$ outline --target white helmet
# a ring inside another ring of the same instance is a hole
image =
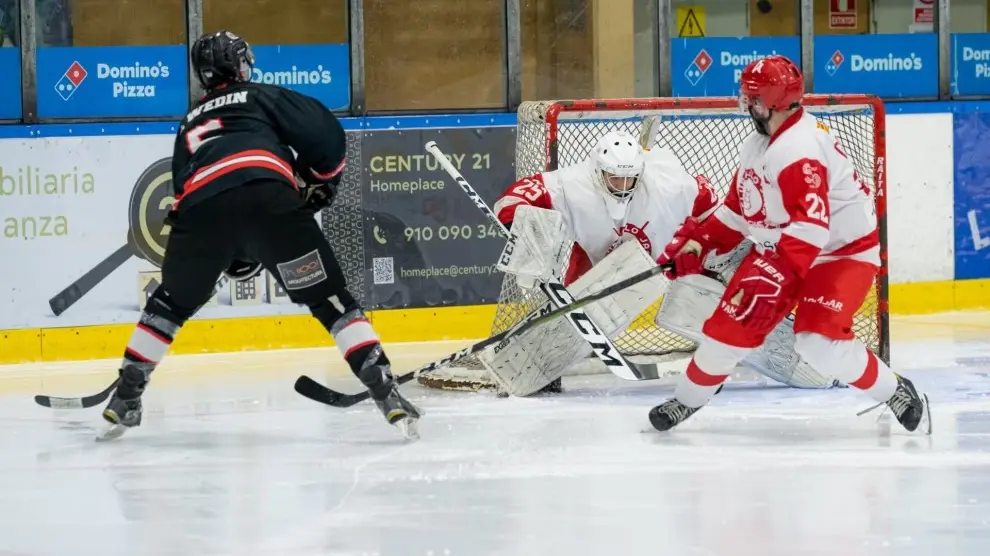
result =
[[[624,200],[631,196],[637,184],[644,167],[643,151],[637,139],[627,132],[623,131],[612,131],[605,134],[599,141],[595,149],[594,156],[596,167],[596,179],[605,192],[617,199]]]

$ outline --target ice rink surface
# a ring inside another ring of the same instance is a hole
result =
[[[673,393],[670,384],[625,383],[611,376],[578,377],[565,382],[566,394],[543,399],[496,399],[492,395],[443,392],[412,385],[403,388],[428,413],[421,423],[422,441],[408,443],[367,403],[345,410],[329,408],[295,395],[291,384],[301,372],[349,392],[360,389],[333,349],[173,357],[157,371],[146,397],[145,425],[112,443],[94,443],[100,409],[55,411],[34,405],[32,394],[72,395],[96,392],[112,380],[118,361],[0,366],[0,556],[25,555],[559,555],[769,556],[990,555],[990,313],[960,313],[894,319],[894,362],[931,396],[934,426],[932,437],[907,434],[892,420],[854,414],[872,402],[853,390],[802,391],[735,383],[680,428],[670,433],[648,432],[647,410]],[[461,343],[397,346],[390,353],[398,373],[456,349]]]

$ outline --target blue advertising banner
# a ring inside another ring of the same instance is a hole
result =
[[[253,81],[284,86],[320,100],[330,110],[347,110],[350,105],[350,57],[348,44],[321,44],[319,45],[270,45],[252,46],[256,61],[252,77]]]
[[[990,33],[957,33],[952,35],[952,51],[950,91],[953,96],[962,95],[990,95]]]
[[[119,117],[178,116],[186,114],[188,106],[187,50],[185,46],[120,46],[116,47],[44,47],[37,50],[38,112],[41,118]]]
[[[955,233],[955,279],[990,278],[990,149],[985,148],[990,140],[990,113],[974,112],[954,114],[954,211]]]
[[[859,35],[821,35],[815,37],[815,56],[814,93],[831,93],[874,94],[887,98],[910,97],[934,97],[938,95],[938,69],[937,36],[934,32],[911,34]]]
[[[671,40],[672,90],[674,96],[734,96],[738,94],[738,85],[742,71],[751,62],[772,55],[785,55],[800,66],[800,39],[796,37],[744,37],[680,38]]]
[[[21,65],[19,48],[0,48],[0,72],[4,77],[3,82],[0,86],[0,119],[20,119],[22,115],[21,96]]]

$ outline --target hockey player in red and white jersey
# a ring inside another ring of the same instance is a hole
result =
[[[671,278],[697,273],[706,252],[730,248],[749,236],[755,245],[732,278],[714,314],[703,325],[704,338],[677,385],[674,398],[653,408],[648,415],[655,429],[665,431],[686,420],[711,399],[735,364],[761,343],[774,326],[794,310],[795,349],[812,367],[864,392],[881,404],[886,404],[906,430],[931,430],[927,396],[918,392],[910,380],[894,373],[853,335],[853,317],[873,287],[880,265],[879,240],[873,193],[863,181],[837,140],[819,126],[817,120],[801,108],[804,81],[799,68],[784,56],[772,56],[749,64],[741,74],[740,108],[751,117],[756,129],[741,145],[739,166],[723,205],[706,221],[687,220],[666,248],[658,262],[675,262]]]

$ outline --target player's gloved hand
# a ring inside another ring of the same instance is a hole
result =
[[[657,260],[658,265],[671,267],[664,273],[667,278],[671,280],[688,275],[701,273],[703,269],[702,262],[707,251],[701,243],[695,237],[699,223],[696,218],[690,217],[682,224]]]
[[[739,269],[742,274],[737,292],[730,298],[730,303],[737,307],[736,318],[744,327],[760,330],[771,330],[785,308],[782,304],[790,302],[790,298],[798,277],[783,259],[772,254],[766,254],[752,260],[752,263]]]
[[[337,194],[337,187],[329,183],[306,186],[302,191],[304,199],[304,207],[309,210],[316,212],[329,207],[333,202]]]

